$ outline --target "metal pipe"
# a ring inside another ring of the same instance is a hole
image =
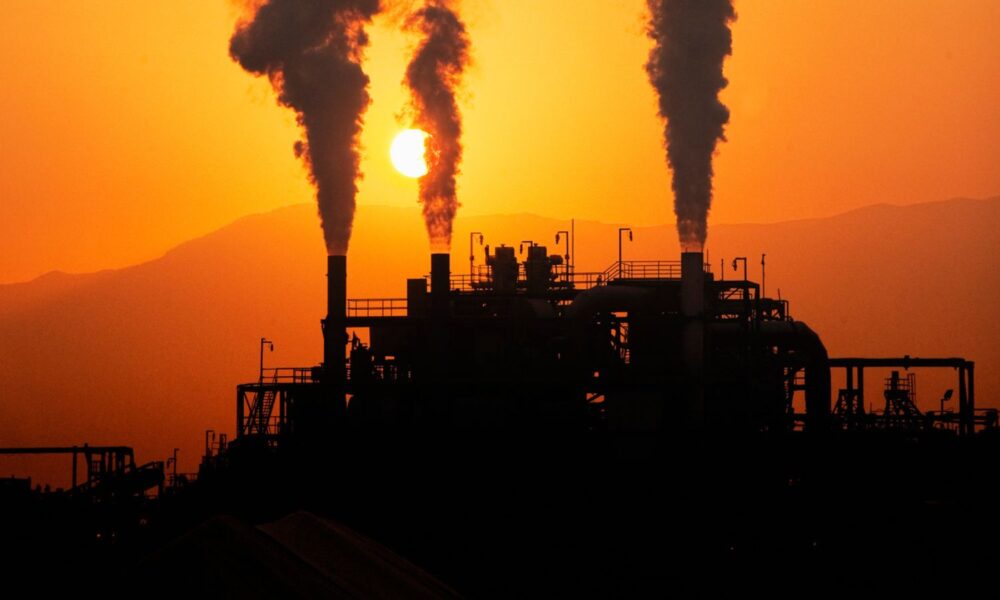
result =
[[[474,240],[476,235],[480,236],[479,237],[479,244],[482,245],[483,243],[483,234],[480,232],[470,232],[470,250],[469,254],[470,266],[470,285],[472,281],[474,276]]]
[[[806,431],[821,433],[827,430],[829,425],[831,381],[830,371],[831,363],[826,349],[818,335],[804,323],[797,321],[762,321],[755,342],[780,348],[785,351],[791,351],[798,355],[805,370],[805,394],[806,416],[805,423]],[[733,323],[717,323],[709,325],[711,335],[720,339],[730,336],[745,340],[746,332],[740,325]],[[863,377],[859,368],[857,378],[859,387],[863,386]]]
[[[615,312],[624,311],[629,313],[650,308],[653,295],[649,289],[630,286],[600,286],[579,293],[565,311],[565,317],[584,323],[590,323],[594,315],[600,312]]]
[[[570,243],[570,232],[563,230],[559,230],[556,235],[555,240],[556,245],[560,242],[560,236],[563,235],[565,240],[565,263],[564,268],[568,282],[569,280],[569,276],[570,268],[569,270],[570,251],[569,247]]]
[[[967,434],[970,435],[974,434],[975,393],[974,374],[974,362],[970,361],[967,364],[967,375],[968,379],[967,390],[967,428]]]
[[[626,230],[629,234],[629,240],[632,241],[633,239],[633,234],[631,229],[627,227],[623,228],[618,228],[618,278],[622,278],[622,235]]]
[[[732,262],[732,267],[734,271],[737,269],[737,263],[742,261],[743,265],[743,280],[748,282],[747,263],[747,257],[735,257]]]
[[[761,296],[766,297],[766,270],[765,260],[766,254],[762,253],[761,262],[762,269],[761,286]]]

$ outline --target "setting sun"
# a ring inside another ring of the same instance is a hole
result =
[[[424,157],[425,149],[424,141],[430,135],[420,129],[405,129],[395,136],[390,149],[390,156],[393,166],[402,174],[408,177],[417,178],[424,175],[429,171]]]

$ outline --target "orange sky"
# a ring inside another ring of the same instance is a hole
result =
[[[212,230],[244,214],[309,200],[312,193],[291,147],[297,135],[292,114],[276,106],[268,83],[252,79],[227,57],[227,43],[237,14],[229,0],[138,2],[134,0],[5,0],[0,20],[0,228],[0,282],[23,280],[52,269],[82,271],[126,265],[156,256],[177,243]],[[723,98],[733,112],[727,138],[716,159],[716,197],[709,223],[778,220],[827,215],[875,202],[910,203],[959,196],[983,197],[1000,194],[1000,42],[1000,3],[995,0],[737,0],[733,56],[725,66],[731,83]],[[465,0],[475,58],[463,98],[466,155],[459,191],[464,214],[531,212],[560,218],[577,217],[642,225],[672,221],[672,205],[653,93],[642,69],[650,43],[643,34],[643,0]],[[405,101],[401,82],[409,40],[384,18],[374,26],[367,62],[373,102],[366,118],[360,204],[415,204],[416,184],[393,171],[387,151]]]

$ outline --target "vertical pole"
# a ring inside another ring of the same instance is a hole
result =
[[[72,455],[72,488],[76,489],[77,485],[78,454],[77,447],[74,445]]]
[[[761,297],[766,297],[766,271],[765,260],[766,254],[762,254],[761,262],[762,270],[761,293]]]
[[[975,402],[974,369],[974,363],[970,361],[967,364],[968,381],[967,386],[969,422],[969,430],[968,432],[970,435],[974,434]]]
[[[87,443],[85,443],[83,447],[84,457],[86,465],[87,480],[87,484],[91,484],[92,466],[92,457]]]
[[[256,399],[258,424],[257,422],[257,429],[258,433],[265,433],[265,425],[263,415],[263,400],[265,392],[263,386],[263,359],[265,338],[260,338],[260,352],[259,375],[259,381]]]
[[[865,414],[864,397],[864,367],[858,364],[857,371],[857,378],[858,398],[859,412],[862,416]]]
[[[263,367],[264,345],[267,339],[261,336],[260,341],[259,366],[259,382],[262,387],[263,381]]]
[[[968,402],[966,383],[966,369],[964,365],[959,367],[959,435],[966,435],[967,424]]]
[[[857,412],[854,406],[856,399],[854,385],[854,369],[853,365],[848,365],[846,369],[846,379],[847,397],[849,401],[848,412],[848,416],[851,417]]]
[[[622,264],[622,231],[623,230],[619,229],[618,236],[618,277],[621,278]]]
[[[242,389],[237,389],[237,404],[236,427],[236,434],[237,438],[243,437],[242,436],[243,431],[245,395]]]
[[[570,241],[571,237],[570,232],[562,232],[566,233],[565,250],[565,255],[566,263],[565,268],[566,272],[567,282],[569,281],[569,275],[570,253]]]
[[[276,390],[278,413],[278,419],[277,432],[279,435],[284,434],[284,427],[285,421],[284,417],[285,411],[285,396],[283,392]],[[220,451],[222,447],[222,443],[220,440]]]
[[[571,220],[571,264],[573,265],[574,269],[570,269],[575,271],[575,222],[575,218]]]

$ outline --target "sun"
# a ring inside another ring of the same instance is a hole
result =
[[[390,147],[390,156],[393,166],[403,175],[413,178],[418,178],[426,174],[428,170],[424,156],[425,152],[425,139],[430,135],[419,129],[406,129],[397,134]]]

